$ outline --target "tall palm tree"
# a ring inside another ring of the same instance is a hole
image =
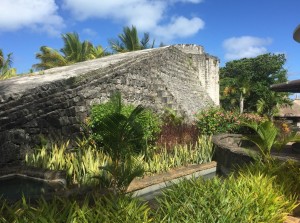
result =
[[[149,33],[144,33],[143,37],[140,41],[137,30],[135,26],[129,27],[127,26],[123,28],[123,33],[119,34],[118,37],[120,39],[113,39],[109,40],[109,43],[111,47],[114,52],[126,52],[140,50],[154,47],[155,40],[154,39],[151,45],[149,45],[150,40],[150,36]]]
[[[5,57],[3,53],[2,49],[0,49],[0,80],[6,79],[11,77],[16,76],[16,69],[11,67],[13,62],[12,59],[12,53],[9,53],[5,59]]]
[[[244,109],[245,97],[249,95],[250,91],[250,80],[243,76],[240,76],[235,79],[233,78],[225,78],[223,79],[226,84],[224,88],[222,97],[225,98],[229,96],[230,94],[231,98],[230,103],[233,105],[239,105],[239,110],[241,115],[244,111]]]
[[[41,52],[36,54],[37,59],[41,60],[41,62],[32,66],[38,70],[42,70],[51,68],[56,67],[63,66],[92,59],[99,58],[105,55],[105,52],[101,46],[94,46],[91,42],[87,41],[81,42],[77,33],[73,32],[74,33],[70,33],[62,34],[62,39],[65,45],[60,50],[60,52],[51,48],[43,45],[40,49]]]

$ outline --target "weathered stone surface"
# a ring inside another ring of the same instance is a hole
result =
[[[258,150],[255,145],[248,141],[244,140],[242,134],[219,134],[213,136],[212,141],[213,141],[215,150],[213,160],[217,161],[217,171],[218,171],[224,174],[228,174],[234,168],[248,164],[254,161],[254,157],[258,155]],[[278,160],[284,161],[288,160],[292,160],[296,162],[300,162],[300,154],[296,151],[292,151],[297,148],[293,149],[292,145],[286,145],[286,147],[278,151],[272,149],[271,152],[272,157]]]
[[[208,106],[219,104],[219,92],[218,75],[219,63],[218,59],[205,53],[201,46],[191,45],[175,45],[160,48],[119,54],[75,64],[70,66],[54,68],[31,75],[11,79],[0,82],[0,164],[23,159],[25,150],[32,148],[39,140],[40,134],[51,140],[77,137],[80,132],[80,125],[89,114],[90,109],[93,104],[107,101],[114,91],[119,90],[127,103],[142,104],[157,111],[162,111],[165,107],[169,107],[187,116],[190,121],[193,117],[193,113]]]

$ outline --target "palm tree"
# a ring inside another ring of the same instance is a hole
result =
[[[35,58],[41,60],[41,62],[37,64],[34,64],[33,67],[34,68],[37,70],[44,70],[49,69],[55,67],[64,66],[70,64],[70,62],[62,55],[57,51],[51,48],[46,46],[42,46],[40,49],[41,52],[37,53]]]
[[[151,48],[155,48],[154,47],[155,40],[154,39],[151,45],[149,45],[150,40],[150,36],[149,33],[144,33],[142,40],[139,40],[139,38],[137,30],[135,26],[129,27],[127,26],[123,28],[123,33],[119,34],[118,37],[120,39],[113,39],[109,40],[109,43],[111,47],[114,52],[126,52],[139,50]]]
[[[3,53],[2,49],[0,49],[0,80],[6,79],[11,77],[16,76],[16,69],[11,67],[13,62],[12,59],[12,53],[9,53],[6,59]]]
[[[271,120],[273,120],[274,115],[276,115],[279,111],[280,106],[284,105],[289,106],[293,105],[292,104],[291,101],[288,97],[284,97],[280,96],[281,93],[274,92],[270,92],[270,93],[265,95],[265,98],[262,98],[258,100],[256,105],[257,107],[257,112],[262,115],[267,115],[267,117]]]
[[[234,105],[239,104],[239,110],[241,115],[244,111],[244,108],[245,98],[250,92],[250,80],[243,76],[240,76],[235,79],[231,78],[224,78],[224,82],[226,82],[226,85],[223,91],[223,93],[222,97],[225,98],[229,96],[230,95],[231,97],[230,104]]]
[[[101,57],[105,55],[105,50],[100,46],[94,46],[90,41],[85,41],[81,42],[77,33],[73,32],[74,33],[70,33],[62,34],[62,39],[65,45],[60,50],[60,52],[51,48],[43,45],[40,49],[41,52],[36,54],[36,58],[42,61],[41,62],[32,66],[38,70],[43,70],[61,66],[69,65],[75,63],[93,59]]]

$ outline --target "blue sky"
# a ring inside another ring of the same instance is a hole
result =
[[[59,50],[62,46],[61,34],[74,31],[78,33],[81,40],[89,40],[95,45],[101,45],[109,50],[108,39],[117,37],[124,26],[135,25],[140,33],[147,32],[156,40],[157,46],[161,41],[165,44],[190,43],[204,46],[206,52],[219,58],[222,66],[228,61],[245,57],[253,57],[265,53],[285,53],[287,60],[288,80],[300,79],[300,43],[295,42],[292,37],[293,31],[300,22],[300,0],[294,0],[0,0],[0,47],[6,56],[9,52],[13,52],[13,67],[17,68],[17,73],[28,72],[32,65],[39,62],[34,58],[41,46],[45,45]]]

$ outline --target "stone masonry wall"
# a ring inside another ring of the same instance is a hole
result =
[[[11,79],[0,82],[0,164],[22,160],[26,151],[39,144],[41,135],[51,140],[72,139],[79,135],[81,124],[88,115],[93,104],[105,102],[117,90],[121,92],[126,103],[140,104],[158,111],[163,111],[165,107],[169,107],[187,116],[189,121],[193,119],[193,113],[209,106],[219,104],[218,65],[218,59],[205,53],[201,46],[189,45],[175,45],[159,48],[114,55],[98,59],[75,64],[70,66],[54,68],[31,75]]]

